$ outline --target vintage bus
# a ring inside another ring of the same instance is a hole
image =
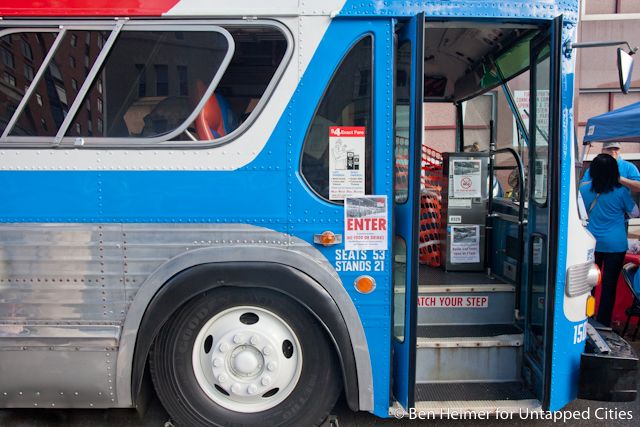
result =
[[[594,239],[582,228],[576,205],[573,100],[577,0],[446,1],[290,0],[277,1],[125,0],[1,0],[0,27],[0,408],[118,408],[142,406],[146,390],[152,389],[178,425],[319,425],[343,392],[349,408],[385,417],[421,410],[505,411],[559,409],[578,396],[606,400],[635,399],[635,356],[607,357],[627,348],[624,341],[589,328],[590,292],[599,275],[593,267]],[[431,108],[452,108],[457,124],[446,153],[429,152]],[[438,238],[420,242],[421,216],[426,215]],[[429,266],[417,263],[421,248],[433,255]],[[600,337],[617,342],[608,352]]]

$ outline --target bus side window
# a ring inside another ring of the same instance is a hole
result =
[[[314,192],[324,199],[329,200],[329,126],[366,126],[365,141],[365,194],[371,193],[371,112],[373,76],[372,71],[372,36],[365,36],[356,43],[346,55],[331,80],[315,113],[306,135],[304,143],[301,165],[301,173]]]
[[[229,135],[253,114],[273,80],[289,48],[287,39],[280,29],[270,24],[245,26],[241,24],[225,26],[224,30],[215,25],[189,27],[167,24],[165,30],[150,28],[143,22],[131,21],[124,25],[113,44],[106,43],[112,30],[66,30],[39,82],[32,82],[64,25],[39,30],[25,29],[23,33],[8,34],[1,39],[0,79],[13,90],[5,90],[0,95],[0,135],[13,120],[7,141],[29,144],[37,140],[22,137],[41,137],[36,143],[45,142],[58,134],[63,124],[70,122],[65,131],[66,142],[82,136],[88,146],[95,137],[103,144],[111,138],[130,140],[134,142],[163,142],[170,138],[174,140],[214,140]],[[71,110],[98,56],[105,48],[109,51],[75,111]],[[18,106],[32,83],[37,87],[20,112],[16,113]],[[215,87],[213,80],[219,74],[223,60],[229,56],[230,61]],[[234,53],[230,56],[230,45],[225,33],[233,37]],[[186,123],[193,116],[201,118],[201,123]],[[204,95],[214,90],[206,102],[202,102]]]

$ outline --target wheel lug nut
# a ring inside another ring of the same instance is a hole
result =
[[[227,379],[226,375],[222,374],[220,374],[217,378],[219,383],[224,383],[228,380]]]
[[[243,338],[240,334],[236,334],[233,338],[233,342],[236,344],[240,344],[243,340]]]
[[[268,386],[271,382],[271,378],[268,376],[266,376],[261,379],[261,384],[264,386]]]
[[[263,353],[264,355],[268,355],[271,354],[272,350],[269,346],[265,346],[263,349]]]
[[[250,343],[253,345],[257,345],[259,342],[259,338],[255,335],[253,335],[250,339]]]
[[[252,384],[248,386],[247,390],[248,394],[250,394],[252,395],[257,393],[258,389],[255,384]]]
[[[240,385],[238,383],[234,383],[231,387],[231,391],[235,394],[238,394],[240,391]]]
[[[275,370],[277,366],[275,362],[269,362],[267,365],[267,369],[270,371],[274,371]]]
[[[226,343],[221,343],[219,347],[219,350],[224,353],[225,351],[226,353],[229,349],[229,345]]]
[[[218,367],[222,366],[223,362],[223,360],[219,358],[215,358],[213,361],[213,365],[216,367]]]

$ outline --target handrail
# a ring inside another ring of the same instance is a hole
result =
[[[518,222],[517,220],[518,229],[519,255],[516,268],[516,276],[520,281],[520,286],[516,286],[515,291],[515,311],[519,313],[522,281],[522,276],[521,278],[524,253],[524,227],[527,223],[524,217],[525,213],[525,203],[524,199],[525,195],[525,186],[524,165],[521,157],[517,151],[509,147],[505,147],[503,148],[491,150],[492,158],[495,154],[510,153],[514,157],[518,169],[519,177],[519,183],[518,187],[519,195]],[[491,205],[492,199],[490,197],[489,214],[492,215]],[[491,175],[493,175],[493,171],[491,171]]]

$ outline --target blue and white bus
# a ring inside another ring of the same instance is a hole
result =
[[[590,292],[599,277],[593,266],[594,239],[582,228],[576,204],[573,99],[578,0],[417,1],[283,0],[279,2],[175,0],[1,0],[0,17],[0,407],[111,408],[140,406],[148,383],[178,425],[319,425],[343,391],[348,407],[386,417],[418,410],[510,411],[559,409],[577,397],[626,400],[635,398],[634,356],[609,357],[586,320],[593,310]],[[429,144],[429,109],[443,106],[455,112],[457,127],[441,162],[439,267],[418,264],[420,199],[434,189],[420,187],[421,147]],[[603,331],[613,350],[626,348],[623,340]],[[601,345],[584,347],[588,336]],[[614,371],[621,359],[631,367]]]

